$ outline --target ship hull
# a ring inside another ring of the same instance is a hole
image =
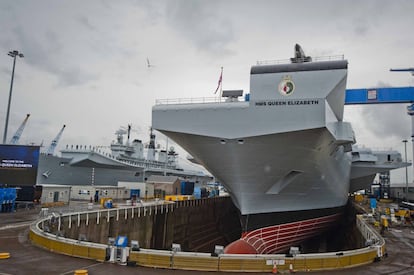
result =
[[[118,186],[118,182],[145,182],[147,178],[153,175],[170,175],[185,178],[197,182],[204,183],[210,180],[210,176],[204,175],[197,171],[166,169],[162,167],[141,167],[134,165],[132,161],[130,163],[121,161],[93,152],[75,152],[69,157],[62,157],[44,154],[40,154],[38,172],[36,182],[37,185],[47,184],[78,185]]]
[[[244,231],[240,239],[233,242],[225,247],[224,252],[228,254],[273,254],[285,252],[292,246],[298,245],[305,240],[318,235],[326,231],[340,220],[343,213],[343,207],[335,207],[337,208],[322,209],[307,211],[298,211],[271,213],[243,216],[241,218],[242,223],[246,223],[249,220],[251,228],[257,228]],[[267,226],[261,227],[264,224],[272,224]]]
[[[39,165],[37,179],[37,184],[51,184],[74,185],[99,185],[116,186],[119,181],[142,182],[144,177],[142,168],[114,165],[103,165],[90,160],[86,160],[80,163],[72,164],[73,158],[67,158],[49,155],[41,154],[39,158]]]
[[[234,203],[240,211],[240,219],[243,234],[240,239],[232,243],[225,248],[225,253],[232,254],[262,254],[283,252],[290,247],[327,230],[339,220],[342,214],[343,206],[347,203],[351,165],[351,155],[335,145],[335,139],[327,128],[322,128],[252,137],[246,137],[232,140],[227,138],[226,144],[218,144],[215,138],[168,132],[166,134],[176,140],[181,141],[181,145],[194,156],[203,155],[202,164],[215,174],[225,187],[231,196]]]
[[[240,211],[241,215],[249,215],[253,214],[335,208],[346,205],[349,187],[349,178],[351,166],[351,155],[336,147],[334,138],[326,128],[315,129],[234,139],[226,139],[226,144],[220,144],[221,140],[217,138],[170,132],[163,133],[180,142],[180,145],[195,157],[202,155],[201,163],[221,181],[231,196],[234,203]],[[241,226],[244,231],[254,229],[248,223]],[[267,226],[261,223],[260,227]]]

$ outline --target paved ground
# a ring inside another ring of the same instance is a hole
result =
[[[225,274],[232,274],[234,273],[208,272],[200,272],[176,270],[171,270],[137,267],[120,266],[116,264],[104,263],[57,254],[45,250],[32,245],[28,239],[29,224],[38,217],[40,208],[28,210],[20,209],[14,213],[0,213],[0,252],[9,252],[12,256],[8,259],[0,259],[0,275],[13,274],[13,275],[40,274],[73,274],[76,269],[87,269],[89,274],[109,275],[110,274],[140,274],[144,275],[161,274],[166,274],[187,275],[194,274],[198,275]],[[410,227],[403,227],[390,229],[385,234],[388,256],[379,262],[361,267],[343,270],[322,272],[312,272],[312,274],[360,274],[364,275],[383,274],[414,274],[414,229]],[[72,206],[70,208],[79,210],[83,207],[87,208],[87,204]],[[305,274],[299,272],[295,274]]]

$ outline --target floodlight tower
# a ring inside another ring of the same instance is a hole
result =
[[[15,67],[16,61],[16,57],[24,58],[23,57],[25,56],[23,54],[16,50],[12,51],[9,51],[8,55],[13,58],[13,64],[11,80],[9,94],[6,117],[4,133],[3,140],[3,144],[6,144],[7,134],[9,118],[10,109],[12,93],[14,78]]]

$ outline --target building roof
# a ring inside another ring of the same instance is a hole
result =
[[[176,182],[179,178],[180,177],[174,176],[164,176],[156,175],[152,175],[148,178],[147,182],[150,183],[159,183],[172,184]]]
[[[52,184],[35,184],[38,186],[42,186],[44,188],[71,188],[71,186],[70,185],[66,185]]]

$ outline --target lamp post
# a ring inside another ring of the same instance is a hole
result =
[[[405,198],[406,196],[406,201],[408,201],[408,173],[407,166],[405,167],[406,177],[406,187],[405,194],[406,192]],[[407,164],[407,141],[406,139],[402,141],[404,143],[405,151],[405,161]]]
[[[3,144],[6,144],[7,133],[9,117],[11,101],[12,96],[12,92],[14,77],[15,65],[16,61],[16,57],[20,57],[23,58],[24,56],[23,54],[16,50],[12,51],[9,51],[8,55],[12,57],[13,59],[13,66],[11,79],[9,95],[7,111],[6,116],[5,127],[3,139]]]

